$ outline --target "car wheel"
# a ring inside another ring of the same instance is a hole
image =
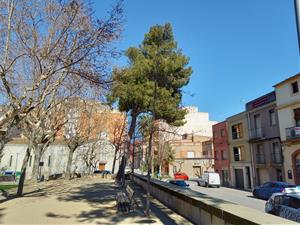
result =
[[[200,182],[198,181],[197,180],[197,185],[200,186]]]
[[[253,191],[253,197],[258,198],[259,198],[258,193],[257,195],[257,191]]]
[[[221,188],[220,187],[218,184],[217,188]]]

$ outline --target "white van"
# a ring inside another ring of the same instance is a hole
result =
[[[218,173],[210,172],[204,172],[204,173],[199,179],[197,182],[198,184],[198,186],[207,186],[205,187],[212,186],[216,186],[218,189],[220,186],[220,177]]]

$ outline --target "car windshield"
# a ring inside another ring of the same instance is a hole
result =
[[[297,185],[289,184],[286,184],[282,185],[283,187],[288,188],[292,188],[297,187]]]

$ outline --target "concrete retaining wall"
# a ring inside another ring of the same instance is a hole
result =
[[[150,191],[151,195],[179,214],[196,224],[205,225],[265,225],[270,224],[274,225],[289,224],[298,224],[294,222],[287,220],[252,209],[221,200],[222,199],[213,198],[195,191],[180,188],[162,181],[151,179]],[[146,191],[147,183],[145,176],[134,174],[134,182],[143,187]]]

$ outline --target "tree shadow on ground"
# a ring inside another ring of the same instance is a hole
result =
[[[82,211],[80,214],[76,215],[78,222],[83,223],[92,223],[96,222],[100,218],[105,218],[113,224],[121,222],[129,218],[134,219],[137,223],[146,224],[156,223],[159,217],[160,222],[164,224],[177,224],[179,222],[174,220],[168,215],[175,213],[171,210],[162,205],[152,203],[150,208],[153,218],[149,218],[144,215],[144,210],[146,203],[145,193],[143,191],[139,186],[134,186],[135,194],[134,196],[138,203],[138,206],[133,205],[134,210],[126,214],[118,212],[117,210],[115,197],[118,192],[123,190],[111,182],[102,182],[98,183],[88,184],[75,191],[73,191],[64,196],[60,195],[57,200],[62,201],[81,202],[83,201],[88,203],[95,209],[88,211]],[[179,223],[180,225],[185,223]]]
[[[2,212],[6,209],[4,208],[0,208],[0,224],[2,224],[1,219],[4,215],[4,212]]]

